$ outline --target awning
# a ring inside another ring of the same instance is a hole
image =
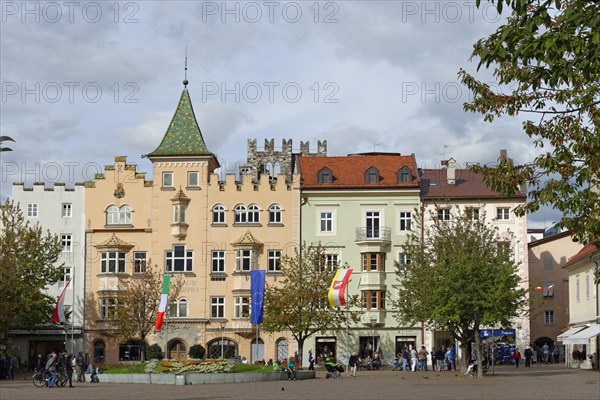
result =
[[[557,336],[557,341],[564,342],[564,340],[569,338],[576,333],[586,328],[586,326],[577,326],[579,327],[575,327],[571,328]]]
[[[588,344],[588,340],[600,334],[600,324],[592,324],[587,328],[576,333],[570,337],[564,340],[563,343],[568,344]]]

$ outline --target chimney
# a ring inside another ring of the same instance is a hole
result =
[[[506,162],[508,160],[507,151],[506,149],[501,149],[500,152],[499,163]]]
[[[447,162],[447,166],[446,170],[447,174],[447,183],[450,185],[455,185],[455,177],[456,163],[454,159],[450,158]]]

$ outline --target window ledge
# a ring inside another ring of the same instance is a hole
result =
[[[211,223],[211,226],[214,227],[226,227],[229,226],[225,223]]]
[[[235,276],[238,275],[250,275],[251,270],[247,270],[249,271],[235,271],[231,274]]]
[[[192,277],[196,277],[196,274],[192,271],[165,271],[165,274],[179,275],[183,275]]]
[[[282,227],[285,225],[282,223],[268,223],[267,226],[270,227]]]
[[[253,222],[249,223],[243,223],[237,222],[232,225],[235,227],[262,227],[262,224]]]
[[[161,187],[160,190],[163,191],[174,191],[177,189],[174,187]]]
[[[130,274],[125,272],[100,272],[100,273],[96,275],[99,277],[113,277],[126,278],[130,277]]]
[[[104,226],[105,228],[114,229],[118,228],[123,229],[133,228],[134,226],[131,224],[105,224]]]
[[[187,185],[186,190],[190,190],[192,191],[196,190],[200,190],[202,189],[198,186],[188,186]]]
[[[267,271],[266,274],[272,276],[282,276],[284,275],[282,271]]]

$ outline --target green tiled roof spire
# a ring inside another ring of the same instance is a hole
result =
[[[167,130],[159,146],[152,152],[146,155],[150,157],[155,156],[192,156],[213,155],[208,149],[206,145],[196,119],[188,91],[185,85],[178,106]]]

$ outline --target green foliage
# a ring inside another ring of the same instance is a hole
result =
[[[524,305],[525,290],[519,287],[518,265],[512,262],[509,247],[499,245],[499,231],[483,221],[484,215],[478,220],[472,220],[471,215],[467,213],[453,212],[452,221],[440,221],[431,213],[429,225],[422,226],[420,213],[415,216],[415,227],[403,248],[410,263],[398,267],[398,276],[400,281],[399,298],[392,302],[398,311],[398,321],[414,324],[422,322],[438,330],[447,330],[463,343],[474,339],[479,340],[478,334],[480,326],[509,326],[511,319],[517,316]]]
[[[281,268],[284,278],[272,285],[267,285],[265,293],[264,318],[263,329],[269,332],[279,331],[287,329],[298,343],[300,355],[302,354],[304,341],[313,334],[320,331],[338,330],[345,324],[346,318],[345,308],[330,308],[327,301],[328,291],[336,270],[326,265],[325,250],[321,244],[307,246],[305,242],[301,247],[300,251],[296,250],[294,257],[284,256],[281,263]],[[357,303],[357,298],[346,299],[351,306]],[[351,313],[351,317],[356,317],[356,313]]]
[[[16,204],[7,200],[0,208],[0,338],[6,337],[8,330],[12,328],[19,328],[30,329],[43,325],[50,324],[56,299],[48,296],[43,292],[45,288],[56,283],[63,274],[62,265],[54,266],[62,250],[61,244],[57,235],[52,235],[48,230],[45,234],[39,225],[32,226],[24,217],[22,212]]]
[[[483,114],[485,120],[490,122],[501,116],[514,116],[525,113],[533,118],[523,122],[524,132],[532,139],[535,146],[543,150],[539,156],[524,165],[518,165],[511,162],[502,163],[496,167],[473,167],[474,171],[483,173],[487,184],[495,190],[511,196],[519,185],[527,184],[529,191],[528,203],[515,211],[520,215],[536,211],[543,205],[548,205],[563,212],[560,226],[573,230],[576,239],[585,243],[598,242],[600,235],[600,175],[600,143],[598,130],[600,121],[600,2],[584,0],[488,0],[502,8],[503,4],[511,8],[511,17],[490,36],[479,40],[474,46],[472,57],[479,59],[478,67],[493,68],[493,74],[505,92],[494,90],[462,69],[459,73],[461,80],[473,93],[473,101],[464,105],[465,110]]]
[[[195,344],[190,347],[188,352],[188,356],[191,358],[198,359],[203,359],[206,351],[204,347],[203,346],[199,344]]]
[[[162,349],[159,344],[154,344],[146,347],[146,359],[150,360],[155,359],[160,360],[163,358]]]

